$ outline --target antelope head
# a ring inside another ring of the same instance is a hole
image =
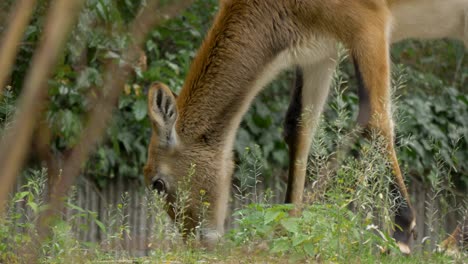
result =
[[[220,152],[217,144],[208,143],[202,138],[192,138],[190,131],[181,134],[178,129],[179,111],[177,104],[177,97],[166,85],[159,83],[155,83],[150,88],[148,98],[148,111],[152,126],[152,133],[148,153],[148,159],[144,171],[145,180],[148,186],[166,196],[167,205],[167,212],[174,221],[182,221],[184,230],[181,230],[184,235],[190,234],[196,227],[200,227],[199,223],[203,220],[208,224],[201,226],[200,234],[203,241],[208,241],[212,245],[224,231],[225,206],[218,207],[220,197],[228,197],[228,194],[219,194],[220,175],[226,176],[226,167],[223,162],[219,162]],[[183,192],[188,193],[184,208],[178,208],[178,197]],[[201,219],[202,214],[207,219]]]

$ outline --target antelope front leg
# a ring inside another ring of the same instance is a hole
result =
[[[359,41],[355,43],[351,50],[354,60],[360,87],[359,95],[360,99],[360,107],[358,121],[363,127],[371,129],[384,137],[387,151],[391,162],[395,179],[395,187],[399,192],[401,196],[401,202],[396,212],[395,219],[394,236],[402,252],[408,254],[411,252],[409,245],[409,241],[416,225],[415,216],[398,162],[393,141],[393,124],[391,116],[390,81],[389,58],[389,46],[387,32],[370,27],[365,34],[360,36]]]

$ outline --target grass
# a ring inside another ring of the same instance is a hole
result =
[[[149,255],[144,257],[135,258],[121,246],[129,229],[126,212],[129,197],[124,194],[116,208],[110,208],[108,220],[104,223],[97,219],[95,212],[85,210],[74,205],[73,194],[66,205],[75,212],[67,221],[62,220],[55,222],[52,228],[52,236],[39,247],[40,263],[297,263],[321,262],[332,263],[462,263],[467,255],[451,256],[431,251],[419,251],[410,256],[402,256],[393,241],[379,224],[396,205],[391,204],[392,198],[387,198],[382,193],[388,185],[386,181],[376,182],[372,172],[363,178],[362,172],[367,173],[371,166],[362,164],[367,160],[349,162],[333,180],[333,184],[326,196],[319,202],[305,206],[300,217],[289,217],[290,205],[273,204],[269,202],[272,197],[267,195],[253,203],[247,203],[241,208],[233,212],[233,216],[236,220],[236,227],[228,231],[220,245],[210,252],[198,246],[194,237],[190,237],[188,243],[183,243],[177,230],[178,226],[167,219],[163,209],[165,205],[163,197],[148,191],[144,196],[150,203],[147,207],[154,222],[150,240],[153,245]],[[37,237],[36,225],[38,220],[38,213],[45,207],[43,190],[47,171],[29,171],[29,179],[26,185],[11,199],[8,213],[0,221],[0,263],[25,263],[24,259],[18,258],[35,246],[34,242]],[[78,239],[76,231],[80,228],[77,219],[86,218],[97,223],[106,235],[99,244],[89,243]],[[350,173],[361,176],[352,179],[359,182],[356,188],[350,188],[350,183],[341,179]],[[25,211],[14,211],[14,203],[26,202]],[[380,252],[384,249],[388,250],[385,255]],[[368,184],[373,183],[371,188]]]

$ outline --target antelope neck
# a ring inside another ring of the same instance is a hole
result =
[[[184,86],[177,100],[177,107],[179,111],[179,117],[177,123],[177,130],[181,137],[192,140],[202,140],[208,143],[223,142],[231,137],[230,133],[237,130],[242,116],[246,111],[256,93],[259,91],[258,82],[266,66],[275,59],[282,49],[277,43],[282,43],[275,40],[275,34],[261,17],[256,18],[251,16],[243,17],[239,14],[222,11],[200,49],[192,65]]]

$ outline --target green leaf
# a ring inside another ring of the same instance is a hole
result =
[[[124,145],[125,150],[129,153],[131,152],[132,148],[133,147],[131,147],[134,142],[134,137],[131,133],[127,132],[122,132],[124,133],[120,133],[117,137],[120,142]]]
[[[20,202],[30,193],[27,191],[23,191],[25,192],[20,192],[15,194],[14,201],[16,202]]]
[[[274,241],[271,250],[272,253],[277,253],[284,252],[288,251],[290,245],[290,241],[286,238],[281,238],[279,239]]]
[[[133,106],[133,113],[136,120],[139,121],[143,120],[146,116],[147,112],[147,104],[145,100],[137,100]]]
[[[80,207],[75,205],[71,203],[68,203],[68,206],[69,208],[77,210],[78,212],[85,213],[86,211]]]
[[[267,225],[272,222],[276,220],[281,214],[283,212],[277,211],[267,211],[264,218],[264,224]]]
[[[39,207],[37,203],[33,202],[28,202],[28,205],[32,210],[36,215],[38,213]]]
[[[297,218],[286,218],[288,219],[284,219],[281,221],[281,225],[289,232],[296,234],[299,232],[299,219]]]
[[[310,256],[314,256],[315,254],[314,245],[312,241],[307,241],[309,242],[305,242],[303,246],[305,252]]]
[[[303,217],[305,221],[309,221],[313,219],[314,219],[314,214],[311,212],[307,210],[306,210],[302,212],[302,217]]]
[[[298,235],[292,238],[292,245],[295,247],[299,245],[304,243],[304,241],[306,241],[310,238],[307,236],[302,234],[298,234]]]
[[[98,226],[103,233],[106,233],[106,228],[104,224],[96,218],[94,218],[94,221]]]

